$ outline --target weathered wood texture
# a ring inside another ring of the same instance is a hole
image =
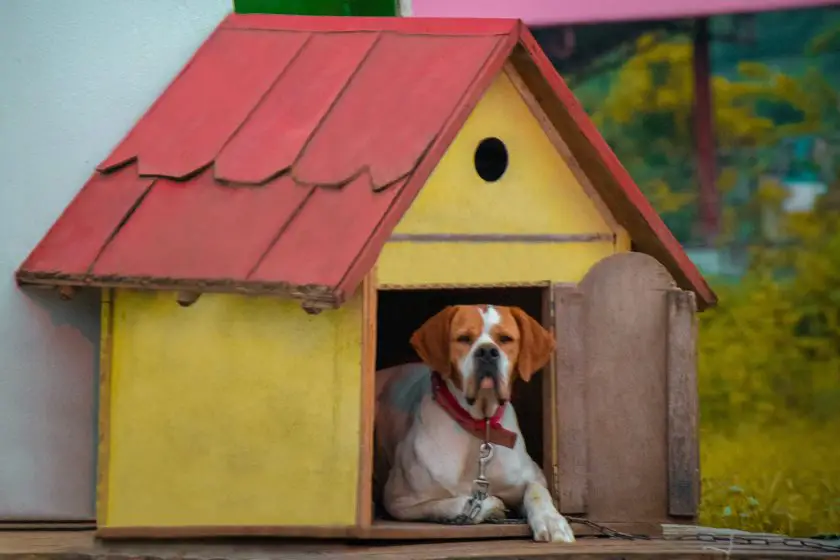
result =
[[[556,497],[559,493],[559,473],[557,462],[556,430],[557,420],[556,379],[554,373],[557,367],[555,353],[543,371],[540,388],[542,430],[541,434],[542,448],[542,467],[550,493]],[[555,313],[554,292],[549,286],[542,291],[541,304],[541,324],[555,336]]]
[[[353,545],[338,542],[286,541],[189,541],[158,543],[104,543],[95,541],[91,532],[43,532],[0,532],[0,560],[19,560],[24,557],[28,560],[104,560],[108,558],[143,558],[147,560],[174,560],[188,556],[196,560],[211,559],[247,560],[252,558],[317,559],[350,558],[387,560],[468,558],[466,557],[503,559],[524,558],[610,559],[625,558],[678,558],[682,560],[713,558],[826,558],[837,557],[836,553],[785,546],[777,539],[773,545],[733,545],[730,550],[728,543],[666,540],[636,541],[582,539],[573,545],[534,543],[527,539],[483,542],[455,542],[381,546]]]
[[[668,475],[669,512],[672,516],[694,518],[697,514],[700,495],[700,479],[698,427],[698,414],[696,332],[696,305],[694,293],[676,289],[667,292],[668,319],[667,350],[668,425],[669,471]]]
[[[554,289],[555,314],[555,334],[557,342],[556,369],[556,409],[558,432],[557,444],[558,478],[557,497],[561,514],[582,514],[587,512],[588,461],[586,403],[586,364],[583,326],[583,294],[573,285],[556,285]]]
[[[560,508],[566,514],[585,513],[590,520],[607,523],[624,522],[664,522],[672,516],[694,517],[698,491],[696,401],[695,343],[693,299],[677,288],[672,277],[657,260],[640,252],[610,256],[594,266],[577,288],[557,287],[556,319],[558,338],[557,368],[559,493]]]

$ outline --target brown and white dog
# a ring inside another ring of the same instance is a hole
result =
[[[490,419],[494,454],[486,469],[490,495],[483,502],[474,523],[503,518],[508,508],[520,510],[527,519],[535,541],[574,542],[574,536],[569,524],[554,506],[542,471],[527,453],[514,410],[509,403],[512,383],[517,375],[526,381],[549,361],[554,345],[554,339],[540,324],[517,307],[460,305],[447,307],[431,318],[414,333],[410,342],[424,363],[405,364],[377,372],[377,399],[376,430],[377,460],[375,480],[377,496],[389,514],[399,520],[453,521],[464,512],[478,474],[479,447],[485,435],[485,419]]]

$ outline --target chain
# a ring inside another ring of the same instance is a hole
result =
[[[732,545],[759,545],[770,546],[779,544],[790,547],[799,548],[804,548],[829,552],[840,552],[840,545],[830,544],[823,542],[817,539],[810,539],[794,538],[783,536],[769,536],[765,535],[757,536],[752,536],[749,534],[738,534],[732,533],[728,535],[724,534],[700,533],[675,537],[668,540],[700,541],[705,542],[726,543]]]
[[[747,534],[718,534],[702,533],[672,537],[663,540],[671,540],[725,543],[731,545],[763,545],[770,546],[780,544],[791,547],[833,552],[840,552],[840,545],[828,544],[816,539],[804,539],[781,536],[751,536]],[[485,436],[479,448],[478,467],[478,474],[473,483],[473,490],[461,513],[453,519],[438,521],[443,524],[462,525],[473,524],[481,510],[482,503],[489,495],[489,482],[486,476],[486,468],[494,453],[494,446],[490,441],[490,422],[488,418],[485,422]],[[643,535],[635,535],[618,531],[581,517],[565,516],[568,522],[587,526],[598,531],[597,537],[627,540],[662,540]],[[526,524],[527,520],[520,518],[507,518],[505,519],[488,519],[483,523],[494,524]]]
[[[599,531],[599,537],[604,537],[627,540],[652,540],[651,537],[644,535],[633,535],[628,533],[624,533],[594,522],[584,518],[579,517],[565,516],[566,520],[570,523],[574,523],[584,525]]]
[[[453,524],[472,524],[479,514],[481,510],[482,503],[489,496],[489,482],[486,476],[486,468],[487,464],[492,458],[494,454],[494,447],[490,441],[490,420],[485,418],[485,436],[479,448],[478,465],[478,473],[477,477],[473,482],[473,489],[470,497],[465,504],[463,512],[450,522]]]

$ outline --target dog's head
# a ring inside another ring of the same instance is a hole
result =
[[[425,322],[412,336],[411,343],[422,360],[435,371],[450,381],[456,390],[460,391],[476,417],[490,417],[500,404],[509,400],[514,379],[518,376],[526,382],[549,361],[555,342],[550,333],[520,308],[498,306],[459,305],[447,307]]]

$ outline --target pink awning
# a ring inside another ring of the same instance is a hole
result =
[[[837,0],[590,0],[586,1],[566,0],[411,0],[412,15],[420,17],[462,17],[519,18],[532,25],[610,22],[636,20],[674,19],[736,13],[744,13],[837,5]]]

